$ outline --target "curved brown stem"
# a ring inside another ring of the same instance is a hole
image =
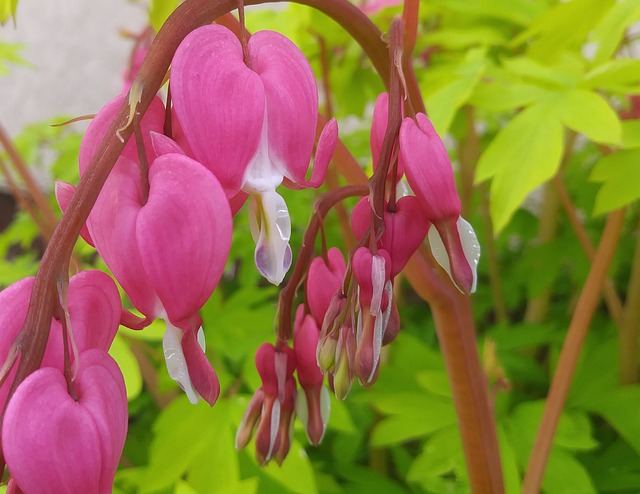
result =
[[[277,347],[286,346],[293,334],[291,327],[293,300],[297,290],[303,280],[314,253],[315,240],[324,218],[330,209],[339,202],[349,197],[367,195],[369,191],[368,187],[359,185],[349,185],[332,190],[321,195],[316,201],[314,209],[314,214],[305,232],[300,251],[290,278],[284,288],[280,291],[278,309]]]
[[[602,287],[615,252],[623,225],[625,210],[621,209],[609,214],[591,269],[576,306],[561,352],[546,402],[542,419],[532,451],[523,484],[523,494],[535,494],[539,493],[548,457],[551,450],[553,439],[585,337],[601,293]]]

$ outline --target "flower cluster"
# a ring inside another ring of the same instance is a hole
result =
[[[13,479],[11,486],[28,494],[42,491],[46,483],[50,492],[109,492],[126,435],[127,406],[123,380],[115,362],[106,354],[119,324],[141,330],[160,317],[166,324],[163,347],[167,370],[193,404],[202,399],[213,406],[221,393],[218,378],[206,355],[200,310],[211,296],[223,274],[232,239],[232,219],[247,199],[257,269],[270,282],[279,286],[292,264],[291,225],[286,203],[275,189],[282,184],[294,189],[321,186],[337,140],[337,123],[332,119],[317,133],[318,93],[311,67],[298,48],[281,34],[261,30],[244,43],[225,27],[209,24],[190,33],[176,51],[171,65],[169,107],[156,95],[144,116],[137,113],[136,104],[144,87],[128,73],[125,93],[115,98],[99,111],[83,138],[79,158],[80,176],[86,173],[120,108],[128,103],[135,136],[123,149],[80,233],[95,248],[141,317],[123,309],[115,283],[105,273],[85,271],[60,284],[58,311],[51,324],[49,342],[40,369],[21,382],[7,405],[2,434],[3,452]],[[380,371],[382,346],[391,342],[400,331],[400,318],[394,298],[394,281],[428,235],[433,254],[459,289],[467,294],[475,289],[478,248],[472,228],[460,218],[460,205],[447,152],[426,115],[405,118],[394,141],[397,163],[388,167],[387,185],[369,196],[384,194],[384,211],[381,217],[373,213],[369,198],[364,198],[353,208],[351,226],[359,245],[346,260],[337,248],[323,249],[322,255],[309,260],[306,270],[306,302],[298,306],[292,331],[279,335],[276,345],[265,343],[256,351],[255,362],[262,384],[251,400],[235,439],[241,449],[254,437],[259,463],[282,462],[290,449],[292,421],[298,415],[312,444],[318,445],[325,435],[329,414],[329,394],[324,378],[340,400],[347,396],[356,377],[365,387],[374,383]],[[8,358],[24,321],[32,280],[25,279],[0,293],[0,316],[0,357]],[[387,128],[389,98],[384,94],[377,100],[371,134],[371,153],[377,167]],[[76,187],[59,181],[55,191],[61,209],[68,210]],[[0,389],[0,406],[6,402],[15,369]],[[415,196],[394,192],[405,175]],[[307,173],[315,149],[315,159],[309,179]]]

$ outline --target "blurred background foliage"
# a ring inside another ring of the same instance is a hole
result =
[[[558,429],[542,487],[546,494],[640,493],[640,388],[636,362],[621,364],[619,355],[626,345],[637,346],[637,328],[630,338],[622,330],[624,313],[640,313],[640,302],[631,292],[635,262],[640,267],[637,202],[640,197],[640,3],[636,0],[430,0],[422,2],[414,65],[430,117],[444,137],[454,163],[465,215],[475,228],[483,248],[477,293],[472,298],[479,342],[495,408],[507,493],[518,493],[556,362],[576,301],[591,266],[585,244],[597,246],[607,212],[626,206],[626,221],[610,275],[608,304],[599,307],[592,324]],[[379,381],[370,389],[354,386],[345,403],[333,399],[328,431],[320,448],[309,448],[301,424],[295,424],[295,440],[285,464],[258,467],[251,446],[240,452],[234,450],[234,434],[249,399],[259,383],[252,356],[260,343],[273,340],[277,289],[266,285],[253,266],[253,245],[244,211],[236,215],[233,245],[223,281],[202,311],[208,354],[220,377],[223,393],[216,406],[191,406],[164,369],[160,323],[138,332],[122,328],[111,350],[125,376],[130,408],[130,428],[114,492],[163,494],[268,493],[467,493],[469,488],[452,398],[429,309],[402,279],[395,284],[403,331],[385,351]],[[373,102],[383,86],[358,46],[331,20],[307,7],[287,4],[274,10],[247,10],[248,30],[275,29],[290,37],[308,57],[323,89],[330,89],[320,97],[340,120],[341,138],[365,169],[371,168],[368,138]],[[77,153],[81,136],[72,126],[52,127],[46,122],[27,126],[14,143],[23,160],[33,169],[51,162],[53,177],[77,183]],[[0,236],[0,282],[2,286],[35,273],[45,238],[26,208],[17,211]],[[293,219],[292,249],[297,254],[316,191],[283,191]],[[172,0],[151,0],[148,23],[157,29],[179,2]],[[10,78],[11,64],[22,63],[19,46],[0,43],[0,74]],[[325,221],[327,244],[344,248],[346,241],[334,212]],[[107,268],[81,239],[75,253],[85,267]],[[402,7],[391,5],[371,15],[383,32]],[[0,0],[0,20],[7,20],[16,1]]]

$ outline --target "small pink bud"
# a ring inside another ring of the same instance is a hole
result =
[[[346,268],[344,257],[338,248],[333,247],[329,249],[327,254],[328,262],[321,256],[313,259],[309,267],[306,284],[306,295],[310,310],[318,325],[322,325],[328,308],[332,298],[341,288]]]
[[[327,389],[323,387],[324,374],[317,364],[316,351],[318,344],[318,327],[312,316],[304,314],[304,306],[300,305],[297,310],[294,328],[294,349],[296,356],[297,374],[299,382],[304,391],[297,396],[296,408],[310,442],[315,445],[320,443],[324,435],[329,413],[329,402],[323,396]]]
[[[335,395],[339,400],[344,400],[350,391],[354,377],[355,370],[356,350],[356,336],[351,326],[344,326],[340,331],[336,354],[337,365],[333,375],[333,387]]]

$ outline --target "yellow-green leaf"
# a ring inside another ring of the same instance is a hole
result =
[[[604,183],[597,194],[594,209],[594,214],[598,215],[624,206],[640,198],[640,149],[623,150],[603,157],[596,164],[591,175],[590,180]]]
[[[608,144],[619,144],[621,139],[621,128],[620,121],[616,113],[604,98],[594,92],[585,90],[574,90],[563,94],[559,100],[558,110],[559,118],[566,126],[596,142]]]
[[[606,13],[593,31],[591,41],[596,47],[596,52],[593,58],[594,64],[600,64],[613,56],[617,49],[628,26],[640,17],[640,3],[636,0],[621,0],[616,2]]]
[[[563,128],[549,104],[541,103],[530,107],[520,113],[500,131],[480,158],[476,174],[476,183],[492,178],[491,191],[491,213],[496,233],[505,227],[514,213],[529,193],[554,175],[558,169],[563,149]]]
[[[0,0],[0,24],[4,24],[10,17],[13,18],[15,24],[16,16],[16,12],[18,0]]]
[[[149,10],[149,22],[155,31],[157,33],[170,14],[175,10],[179,3],[179,0],[152,0]]]
[[[140,368],[134,355],[125,340],[121,336],[116,335],[109,352],[120,368],[124,377],[127,395],[127,399],[131,400],[137,397],[142,392],[142,378]]]

